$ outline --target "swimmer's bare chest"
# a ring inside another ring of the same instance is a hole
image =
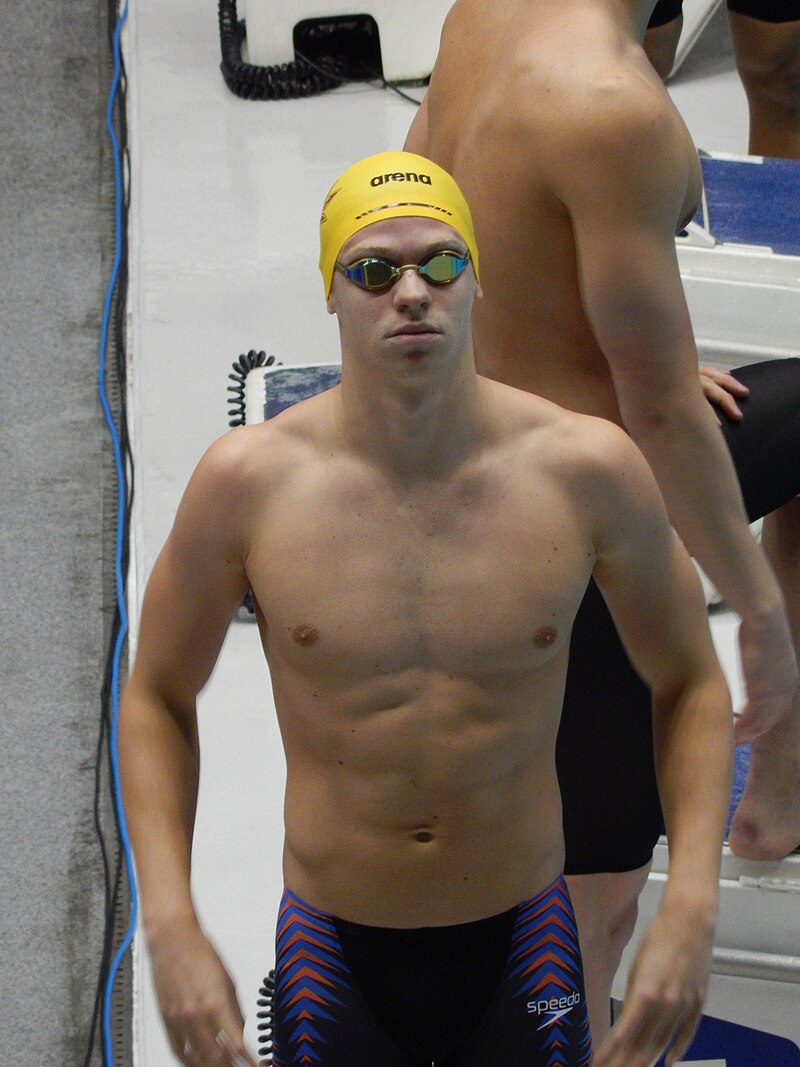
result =
[[[551,881],[562,864],[561,824],[551,756],[560,709],[570,627],[594,560],[579,511],[559,486],[510,468],[500,479],[452,478],[443,486],[396,492],[377,478],[362,479],[345,466],[339,477],[326,469],[281,493],[281,506],[265,524],[248,562],[287,760],[284,867],[287,885],[322,910],[381,926],[460,922],[501,911]],[[475,879],[475,857],[490,849],[504,860]]]
[[[395,677],[409,671],[440,671],[473,679],[533,671],[546,663],[567,641],[572,620],[593,564],[592,547],[560,490],[542,483],[538,496],[519,487],[510,473],[506,485],[459,482],[437,492],[394,493],[368,482],[361,486],[329,484],[294,496],[255,547],[247,567],[260,610],[267,649],[293,668],[356,685],[359,680]]]

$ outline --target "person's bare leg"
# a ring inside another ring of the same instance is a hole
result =
[[[575,912],[580,942],[588,1011],[594,1049],[598,1048],[611,1028],[611,989],[623,952],[633,933],[638,913],[638,898],[646,883],[650,868],[650,864],[630,872],[566,876]]]
[[[669,22],[646,31],[643,45],[646,54],[659,76],[666,81],[673,67],[683,24],[683,15]]]
[[[732,821],[728,843],[733,852],[743,858],[765,860],[781,858],[800,846],[800,692],[793,703],[793,715],[752,744],[749,773],[742,799]],[[800,497],[765,517],[762,531],[762,547],[776,574],[784,596],[796,651],[800,658]]]
[[[747,96],[750,116],[749,153],[756,155],[800,159],[800,20],[782,23],[765,22],[734,12],[729,12],[729,21],[738,70]]]

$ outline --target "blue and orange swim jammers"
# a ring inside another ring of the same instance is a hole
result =
[[[273,1067],[483,1067],[490,1063],[506,1067],[587,1067],[591,1058],[591,1043],[575,917],[564,879],[560,877],[532,899],[500,915],[468,924],[418,929],[386,929],[352,924],[314,909],[286,890],[278,918],[273,1043]]]

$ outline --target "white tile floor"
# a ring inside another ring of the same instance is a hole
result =
[[[336,359],[337,339],[333,323],[325,312],[316,261],[317,226],[321,201],[333,178],[355,158],[401,144],[415,109],[396,95],[358,84],[310,100],[275,103],[246,102],[230,94],[220,76],[215,6],[175,0],[166,9],[156,0],[132,0],[124,41],[129,82],[132,177],[130,326],[131,412],[137,476],[131,616],[134,640],[138,599],[189,475],[204,449],[227,428],[227,378],[233,359],[250,348],[263,349],[288,363]],[[283,767],[268,678],[253,625],[235,624],[213,678],[200,703],[201,727],[205,753],[195,855],[196,893],[200,913],[236,977],[254,1048],[254,1004],[258,983],[271,965],[274,915],[279,895]],[[681,79],[673,93],[699,146],[725,151],[744,151],[747,113],[736,74],[731,71],[706,79]],[[145,963],[140,973],[137,1024],[139,1066],[164,1067],[172,1063],[153,1002]]]

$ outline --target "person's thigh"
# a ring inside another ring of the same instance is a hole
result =
[[[734,421],[717,408],[723,434],[737,472],[747,512],[751,521],[767,515],[800,494],[800,359],[790,358],[762,362],[735,369],[730,373],[750,389],[749,395],[737,401],[744,417]]]
[[[682,17],[683,0],[658,0],[653,10],[648,23],[648,29],[657,28],[678,19]]]
[[[662,80],[666,81],[673,68],[683,25],[682,0],[660,0],[653,12],[643,39],[643,48],[654,69]]]
[[[599,589],[591,582],[573,627],[562,718],[557,741],[556,760],[562,799],[566,856],[565,869],[567,874],[589,874],[638,870],[647,863],[664,827],[656,780],[653,749],[651,694],[631,665]]]

